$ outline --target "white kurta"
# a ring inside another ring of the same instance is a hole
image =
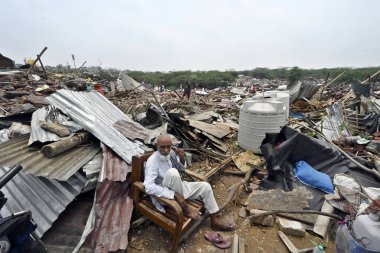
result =
[[[210,214],[216,213],[219,209],[214,197],[212,189],[209,183],[205,182],[190,182],[182,181],[177,168],[173,168],[171,161],[165,161],[160,159],[160,155],[158,151],[155,151],[149,158],[145,166],[145,177],[144,184],[146,192],[151,195],[170,199],[174,199],[174,192],[176,192],[186,199],[193,200],[199,200],[203,202],[206,209]],[[153,197],[152,200],[158,210],[165,212],[165,211],[161,204]]]

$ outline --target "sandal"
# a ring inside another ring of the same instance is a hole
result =
[[[211,231],[206,231],[204,235],[204,237],[214,245],[219,248],[222,249],[226,249],[230,248],[231,244],[231,242],[225,239],[218,233]]]

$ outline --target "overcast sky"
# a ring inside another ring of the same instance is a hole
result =
[[[3,0],[0,6],[0,53],[20,63],[26,57],[34,57],[45,46],[49,47],[42,58],[45,65],[72,64],[71,54],[75,54],[78,65],[87,60],[86,66],[96,66],[149,71],[198,70],[244,70],[259,67],[286,67],[299,66],[304,68],[380,66],[380,1],[375,0],[222,0],[82,0],[50,1],[46,0]]]

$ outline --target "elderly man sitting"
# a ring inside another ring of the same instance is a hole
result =
[[[201,215],[186,202],[186,199],[193,200],[199,200],[203,202],[206,209],[211,215],[211,228],[214,230],[222,230],[226,231],[233,230],[236,225],[232,222],[224,223],[221,218],[217,215],[219,208],[215,200],[212,189],[209,183],[205,182],[190,182],[182,181],[179,172],[185,170],[185,162],[183,149],[177,149],[175,153],[172,149],[172,143],[171,136],[167,134],[163,134],[158,137],[156,143],[157,151],[152,154],[147,161],[145,168],[145,178],[144,183],[145,189],[148,194],[169,199],[173,199],[177,201],[181,207],[185,215],[196,220],[200,219]],[[166,212],[161,203],[154,198],[152,198],[153,203],[159,211]]]

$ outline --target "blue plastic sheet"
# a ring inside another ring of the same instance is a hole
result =
[[[307,163],[304,161],[300,161],[295,164],[295,176],[303,183],[312,187],[320,190],[324,192],[333,194],[334,192],[334,187],[331,178],[326,174],[318,171],[313,168]]]

